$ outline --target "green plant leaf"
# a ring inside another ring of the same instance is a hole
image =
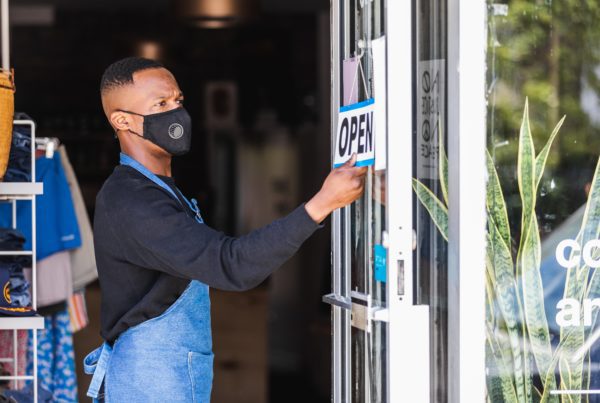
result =
[[[421,204],[425,207],[434,223],[446,241],[448,240],[448,210],[438,198],[421,182],[413,178],[412,182],[413,184],[413,188]]]
[[[576,359],[574,357],[585,341],[585,333],[583,325],[561,328],[561,339],[558,348],[562,350],[562,355],[559,367],[560,375],[561,389],[576,390],[580,390],[583,383],[583,356]],[[574,400],[580,401],[578,398]]]
[[[494,325],[497,319],[496,316],[495,299],[496,301],[494,286],[496,283],[493,264],[490,259],[488,254],[486,252],[486,295],[485,293],[486,301],[486,320],[490,325]]]
[[[503,401],[509,403],[518,403],[517,394],[516,394],[512,377],[512,367],[510,364],[510,359],[503,354],[503,349],[500,345],[503,341],[503,335],[488,326],[487,325],[486,330],[487,335],[486,340],[486,359],[489,373],[487,377],[488,383],[488,389],[492,398],[492,402]]]
[[[443,129],[441,119],[438,123],[439,131],[439,176],[441,184],[441,188],[444,201],[446,206],[449,206],[448,185],[448,159],[447,154],[445,148],[445,143]]]
[[[486,205],[488,213],[496,224],[499,232],[506,245],[510,247],[511,243],[510,227],[508,217],[505,200],[499,179],[492,157],[486,149],[486,162],[488,174],[487,190]]]
[[[536,181],[535,186],[537,190],[542,177],[550,150],[553,143],[558,133],[566,118],[566,114],[558,123],[555,127],[550,136],[546,144],[539,154],[535,160],[535,173]]]
[[[522,354],[521,345],[522,337],[520,333],[520,329],[522,321],[518,307],[516,286],[514,274],[514,267],[510,251],[508,247],[505,243],[493,219],[490,216],[488,224],[489,229],[487,247],[487,254],[492,263],[494,275],[496,281],[494,289],[499,307],[507,327],[507,335],[509,339],[512,353],[513,367],[517,394],[520,401],[525,401],[526,392],[524,374],[523,368],[524,364],[524,358]]]
[[[520,264],[521,262],[520,256],[522,252],[524,240],[529,232],[529,227],[531,224],[531,218],[535,213],[535,203],[536,199],[535,184],[535,154],[534,145],[530,128],[528,108],[528,101],[526,99],[519,138],[519,146],[517,166],[518,185],[522,203],[521,235],[517,263],[517,275],[520,276],[521,270]]]
[[[600,231],[600,222],[597,221],[600,219],[600,159],[599,157],[596,167],[590,190],[582,224],[582,233],[587,233],[587,237],[594,233],[594,225],[597,238]],[[592,299],[600,297],[600,269],[595,269],[592,274],[587,292],[586,297]],[[592,325],[588,330],[588,334],[595,330],[598,314],[598,310],[594,310]],[[597,249],[593,255],[593,259],[597,259],[600,253]]]
[[[527,341],[528,334],[526,329],[524,333],[523,348],[523,354],[524,358],[523,363],[523,368],[525,384],[525,395],[526,393],[525,401],[529,403],[533,403],[533,388],[532,370],[531,370],[534,360]]]
[[[561,348],[559,347],[555,352],[551,361],[548,369],[545,375],[545,379],[543,381],[544,384],[548,384],[552,382],[552,380],[556,381],[555,373],[555,369],[561,356]],[[557,403],[559,400],[558,396],[553,395],[549,392],[553,391],[549,388],[544,388],[540,402],[543,403]]]
[[[525,297],[523,287],[523,260],[521,257],[524,251],[524,245],[532,223],[532,219],[535,215],[535,204],[536,200],[535,183],[535,150],[530,127],[528,107],[528,101],[526,98],[519,136],[519,140],[517,164],[517,176],[522,205],[521,230],[520,243],[517,255],[516,268],[517,295],[519,299]],[[525,340],[523,345],[524,357],[524,379],[526,383],[525,390],[527,394],[527,401],[531,401],[532,377],[529,360],[530,354],[534,355],[544,350],[534,349]],[[528,336],[530,330],[525,321],[522,322],[524,338],[531,340]],[[534,329],[534,333],[531,337],[537,337],[538,330]],[[523,301],[522,307],[525,311],[525,304]],[[543,363],[546,358],[542,358]]]
[[[591,185],[590,191],[582,224],[582,245],[585,245],[586,242],[592,239],[598,239],[600,236],[600,159],[599,157]],[[588,295],[589,298],[598,298],[600,295],[600,273],[598,269],[595,269],[592,275],[589,288]]]
[[[525,235],[521,256],[523,295],[525,322],[527,327],[531,349],[539,372],[546,373],[552,360],[552,351],[547,320],[544,307],[544,297],[543,286],[540,271],[541,251],[539,233],[536,216],[532,215],[530,218],[529,233]],[[544,385],[545,388],[556,388],[555,381],[548,385]]]

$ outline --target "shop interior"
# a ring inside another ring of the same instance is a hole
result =
[[[286,214],[317,192],[330,167],[329,32],[329,3],[315,0],[289,1],[265,0],[172,0],[140,1],[19,0],[10,2],[10,66],[14,68],[15,112],[22,112],[35,121],[37,141],[39,159],[65,154],[50,150],[58,145],[67,151],[89,218],[93,221],[96,194],[119,160],[118,143],[104,116],[100,102],[99,85],[102,72],[113,61],[134,55],[160,60],[174,75],[185,94],[186,108],[192,117],[194,134],[191,153],[173,160],[173,177],[184,192],[198,200],[205,223],[230,235],[241,235]],[[242,293],[211,290],[215,357],[213,395],[214,402],[324,402],[330,400],[330,308],[320,300],[330,289],[330,229],[328,224],[307,241],[294,258],[257,289]],[[63,379],[60,387],[68,388],[75,401],[89,401],[85,394],[91,377],[84,375],[81,363],[85,355],[102,343],[99,333],[99,286],[93,275],[71,290],[87,308],[87,319],[73,336],[76,389]],[[52,315],[68,306],[66,299],[44,307],[38,302],[38,312]],[[54,382],[53,373],[39,372],[40,385]],[[38,243],[45,234],[37,231]]]

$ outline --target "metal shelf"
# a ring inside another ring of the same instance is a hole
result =
[[[7,198],[14,197],[18,198],[29,197],[33,195],[39,195],[43,194],[43,182],[0,182],[0,197],[6,196]]]
[[[0,316],[0,330],[25,329],[44,329],[44,317],[37,315],[36,316],[24,317],[20,317]]]
[[[33,251],[0,251],[0,256],[31,256],[33,255]]]

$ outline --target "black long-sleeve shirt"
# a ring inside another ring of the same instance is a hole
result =
[[[191,280],[198,280],[211,287],[226,290],[246,290],[259,284],[294,254],[300,246],[319,226],[309,217],[303,204],[287,216],[241,237],[230,237],[203,224],[197,223],[191,210],[182,199],[180,204],[165,190],[129,166],[118,166],[104,184],[97,197],[94,221],[94,243],[101,290],[101,336],[111,343],[124,331],[144,321],[159,316],[180,296]],[[171,189],[176,189],[173,178],[160,176]]]

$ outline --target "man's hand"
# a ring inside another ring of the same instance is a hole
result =
[[[356,160],[356,154],[353,154],[351,158],[343,165],[338,168],[332,170],[325,180],[321,190],[309,201],[305,205],[306,211],[315,222],[320,223],[334,210],[345,206],[351,203],[360,197],[364,189],[365,176],[367,172],[368,167],[354,167]]]

